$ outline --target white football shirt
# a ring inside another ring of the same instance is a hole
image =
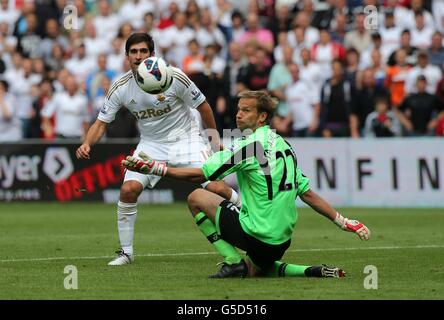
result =
[[[172,67],[173,71],[173,81],[169,89],[161,94],[155,95],[149,94],[140,89],[135,80],[131,70],[117,80],[110,89],[98,117],[103,122],[110,123],[115,119],[115,115],[121,107],[125,107],[136,117],[142,141],[146,141],[166,143],[170,142],[173,143],[186,138],[193,140],[201,140],[198,124],[197,125],[190,109],[194,109],[204,102],[206,98],[197,87],[180,69]]]

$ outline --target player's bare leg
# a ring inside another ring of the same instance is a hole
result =
[[[217,274],[211,275],[210,278],[242,277],[246,276],[248,271],[245,263],[241,256],[234,246],[222,239],[217,232],[215,224],[216,217],[220,203],[224,200],[221,196],[203,189],[197,189],[188,196],[188,205],[198,227],[204,235],[218,252],[224,257],[224,261],[222,262],[222,266]]]
[[[143,189],[143,187],[141,183],[135,180],[124,181],[120,191],[120,200],[118,203],[117,216],[118,216],[117,220],[119,236],[121,246],[121,250],[117,251],[117,256],[107,265],[115,266],[129,264],[134,261],[133,253],[133,249],[134,227],[137,215],[137,200]]]

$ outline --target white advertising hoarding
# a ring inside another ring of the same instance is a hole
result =
[[[434,138],[402,138],[394,139],[287,139],[296,152],[299,167],[311,180],[311,188],[319,193],[335,206],[392,207],[444,207],[444,139]]]

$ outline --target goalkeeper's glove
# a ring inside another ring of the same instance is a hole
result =
[[[167,171],[167,167],[165,162],[157,161],[153,159],[142,151],[138,155],[140,159],[133,156],[127,156],[125,160],[122,160],[122,166],[129,170],[144,174],[152,174],[160,176],[165,176]]]
[[[342,229],[346,231],[352,232],[357,234],[361,240],[368,240],[370,237],[370,231],[365,225],[360,222],[356,220],[351,220],[347,218],[344,217],[338,213],[337,212],[334,222],[337,225]]]

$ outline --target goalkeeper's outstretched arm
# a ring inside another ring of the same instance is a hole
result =
[[[301,200],[303,201],[316,211],[322,215],[326,217],[332,221],[343,230],[356,233],[361,240],[368,240],[370,237],[370,230],[363,224],[356,220],[351,220],[344,217],[340,214],[326,201],[312,190],[309,190],[300,196]]]

